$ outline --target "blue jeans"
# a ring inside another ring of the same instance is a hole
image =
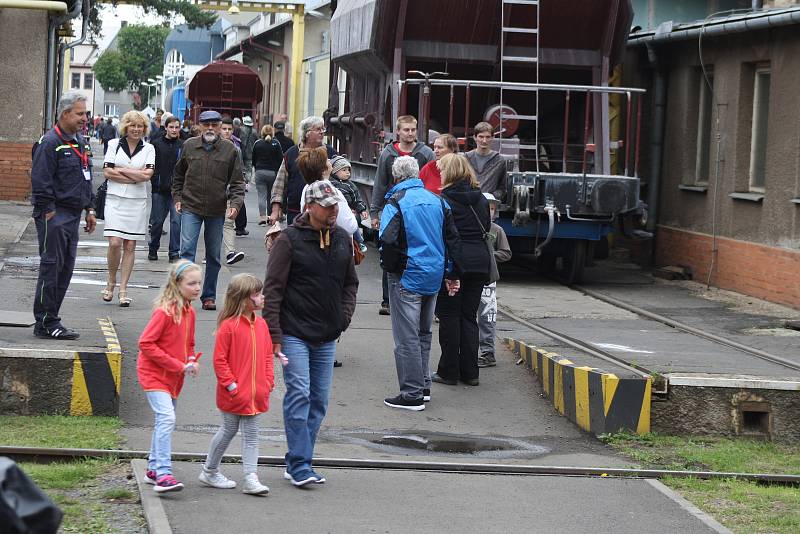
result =
[[[181,228],[180,232],[181,238],[180,257],[194,262],[201,226],[205,225],[204,236],[206,267],[201,300],[209,299],[216,299],[216,287],[218,275],[221,266],[220,261],[220,252],[223,230],[224,216],[213,217],[197,215],[184,210],[181,215]]]
[[[401,396],[408,400],[417,400],[422,398],[424,389],[430,389],[431,385],[429,366],[430,351],[432,340],[431,326],[436,306],[437,295],[420,295],[407,290],[403,287],[397,274],[388,273],[388,280],[392,330],[395,346],[394,354]]]
[[[175,427],[175,413],[176,401],[168,393],[161,391],[146,391],[146,397],[155,415],[155,421],[148,461],[148,470],[154,470],[158,477],[171,473],[171,435]]]
[[[164,222],[168,213],[170,220],[169,243],[168,254],[170,259],[180,255],[181,223],[180,216],[175,209],[171,193],[152,192],[151,223],[149,249],[150,252],[157,252],[160,247],[161,234]]]
[[[336,341],[321,343],[311,343],[289,335],[283,335],[282,351],[288,359],[288,363],[283,369],[286,392],[283,401],[283,412],[288,451],[285,456],[287,471],[292,475],[298,475],[312,468],[313,452],[318,431],[327,409],[332,378],[336,345]]]

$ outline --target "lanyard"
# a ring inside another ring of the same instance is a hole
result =
[[[59,138],[66,144],[77,154],[81,161],[84,169],[88,169],[89,165],[88,160],[88,154],[80,151],[78,147],[71,142],[66,140],[63,136],[60,129],[59,129],[58,125],[54,125],[54,129]]]

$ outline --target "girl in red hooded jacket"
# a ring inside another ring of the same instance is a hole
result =
[[[267,324],[258,312],[264,307],[263,282],[251,274],[244,273],[232,277],[227,289],[223,309],[219,315],[214,356],[214,367],[217,378],[216,400],[224,422],[212,440],[207,458],[199,477],[201,483],[215,488],[226,489],[234,488],[237,484],[223,475],[219,470],[220,461],[231,441],[241,426],[242,432],[242,458],[244,474],[243,493],[257,495],[267,494],[270,488],[260,483],[256,471],[259,449],[259,433],[258,414],[268,411],[270,393],[274,387],[273,348]]]
[[[154,489],[157,493],[181,490],[184,486],[173,477],[171,467],[171,434],[175,426],[175,405],[183,384],[185,374],[196,375],[199,369],[197,361],[200,354],[195,355],[195,312],[189,304],[201,294],[201,268],[188,260],[181,260],[173,265],[168,275],[168,279],[155,302],[155,308],[149,322],[139,340],[140,350],[137,361],[137,373],[140,384],[155,415],[155,421],[145,481],[155,485]]]

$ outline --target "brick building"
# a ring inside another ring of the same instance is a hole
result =
[[[691,23],[664,23],[657,29],[642,29],[631,34],[624,84],[645,87],[650,91],[643,136],[643,176],[647,189],[646,194],[654,219],[650,223],[655,233],[655,260],[658,265],[686,266],[696,280],[800,309],[800,92],[800,6],[792,5],[711,18]]]

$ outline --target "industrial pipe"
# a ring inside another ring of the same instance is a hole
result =
[[[657,31],[643,32],[639,35],[633,34],[628,39],[629,45],[643,45],[694,39],[702,35],[706,37],[739,33],[791,25],[800,24],[800,8],[792,8],[783,10],[768,10],[750,14],[740,17],[734,17],[738,20],[730,21],[730,16],[717,21],[711,20],[698,25],[693,24],[686,28],[681,30],[659,33]]]
[[[88,32],[89,18],[91,5],[89,0],[77,0],[81,6],[82,22],[81,37],[69,43],[62,43],[59,47],[59,66],[56,87],[56,103],[60,98],[63,85],[63,80],[64,64],[66,57],[66,52],[71,49],[81,44],[86,40]],[[86,108],[94,110],[94,102],[92,102],[91,108]]]
[[[0,0],[0,9],[5,8],[35,10],[44,10],[62,13],[66,13],[68,8],[66,2],[52,1],[22,0]]]
[[[659,64],[658,57],[652,43],[647,43],[648,60],[653,70],[654,100],[653,127],[651,131],[650,154],[650,171],[647,184],[648,188],[647,192],[648,216],[645,228],[652,233],[655,229],[658,221],[659,211],[659,194],[663,156],[666,107],[666,77]]]

